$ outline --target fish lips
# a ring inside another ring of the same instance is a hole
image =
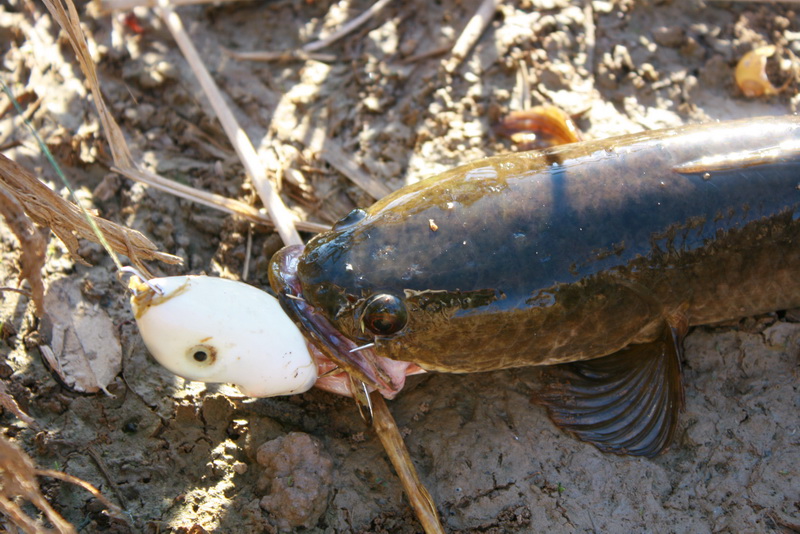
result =
[[[302,283],[298,275],[298,266],[305,251],[304,246],[294,245],[283,248],[274,255],[271,261],[269,272],[270,283],[286,313],[298,325],[308,341],[314,345],[321,353],[354,378],[363,382],[373,389],[381,391],[384,396],[393,397],[404,385],[395,380],[381,366],[380,359],[372,348],[359,347],[357,343],[341,333],[322,311],[317,309],[304,298]]]

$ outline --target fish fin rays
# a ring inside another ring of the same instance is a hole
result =
[[[545,388],[534,396],[534,401],[546,407],[550,417],[557,426],[576,435],[580,439],[591,443],[604,452],[653,457],[666,449],[674,436],[684,400],[680,365],[684,327],[664,325],[662,332],[654,342],[630,346],[612,355],[592,360],[552,366],[544,371]]]

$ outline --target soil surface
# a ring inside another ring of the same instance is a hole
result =
[[[338,150],[391,190],[467,160],[514,149],[492,129],[506,112],[524,106],[519,73],[526,69],[532,105],[553,103],[574,116],[586,139],[694,122],[794,113],[799,103],[796,80],[775,97],[747,99],[735,85],[732,73],[739,58],[758,46],[777,44],[787,62],[800,52],[800,20],[792,8],[749,2],[524,0],[504,2],[473,51],[451,75],[445,69],[450,47],[477,8],[477,0],[396,1],[348,37],[319,51],[331,58],[265,63],[234,60],[223,51],[294,50],[367,9],[372,0],[337,2],[288,0],[182,7],[178,12],[213,76],[263,158],[280,171],[283,198],[300,217],[328,224],[375,199],[349,182],[320,155]],[[1,304],[0,381],[39,426],[37,430],[0,407],[0,430],[44,467],[62,470],[92,483],[127,511],[128,523],[106,517],[100,504],[79,488],[42,478],[42,490],[64,517],[84,532],[274,532],[297,525],[301,532],[417,532],[421,531],[377,438],[365,427],[351,400],[316,391],[288,398],[246,399],[226,387],[189,383],[160,368],[144,349],[111,262],[100,247],[86,243],[80,251],[91,266],[80,265],[54,237],[48,250],[46,282],[68,306],[52,306],[56,320],[79,323],[101,338],[107,393],[83,394],[70,391],[44,366],[37,343],[53,344],[51,333],[35,320],[24,296],[4,290]],[[416,376],[390,406],[448,532],[788,532],[800,529],[800,325],[784,312],[693,330],[687,338],[684,367],[686,407],[676,442],[667,453],[653,459],[610,456],[559,431],[530,399],[539,371],[526,369],[466,376],[436,375]],[[109,170],[110,158],[94,107],[71,51],[42,5],[25,0],[0,2],[1,77],[19,95],[30,93],[31,119],[86,203],[106,217],[142,231],[164,250],[185,258],[183,267],[152,265],[159,274],[205,273],[240,279],[249,252],[248,283],[267,286],[267,260],[282,244],[270,230],[124,180]],[[85,5],[78,5],[106,97],[139,162],[160,173],[199,188],[255,203],[241,166],[167,29],[153,13],[141,8],[127,14],[92,16]],[[61,190],[57,177],[14,111],[0,115],[0,144],[4,153]],[[5,226],[0,226],[0,286],[16,286],[18,243]],[[311,128],[326,134],[321,147],[306,141]],[[269,459],[283,453],[291,473]]]

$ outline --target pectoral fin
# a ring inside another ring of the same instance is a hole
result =
[[[547,407],[550,417],[557,426],[574,434],[580,439],[591,443],[604,452],[652,457],[665,450],[671,441],[677,427],[678,416],[683,406],[683,391],[680,366],[684,328],[665,325],[661,334],[654,342],[630,346],[609,356],[587,361],[552,366],[544,372],[545,389],[534,397],[534,401]]]

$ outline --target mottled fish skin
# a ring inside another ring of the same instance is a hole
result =
[[[377,355],[414,362],[431,371],[470,372],[587,360],[615,353],[630,344],[654,341],[671,317],[681,316],[694,326],[800,305],[800,118],[785,117],[756,119],[641,133],[606,140],[577,143],[540,151],[502,155],[468,164],[395,192],[361,213],[355,212],[330,231],[313,238],[298,261],[297,274],[305,300],[355,343],[375,342]],[[377,292],[402,297],[408,310],[408,324],[395,335],[376,338],[360,326],[360,312],[366,299]]]

